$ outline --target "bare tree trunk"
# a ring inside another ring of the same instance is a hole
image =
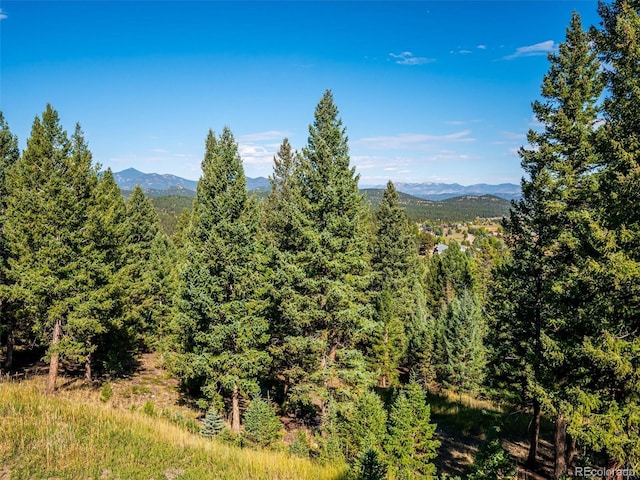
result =
[[[88,353],[87,358],[85,362],[85,380],[88,382],[92,382],[92,366],[91,368],[92,357],[91,353]],[[92,342],[88,342],[90,347]]]
[[[537,454],[539,439],[541,407],[539,401],[536,399],[533,400],[533,414],[529,430],[529,440],[530,444],[527,461],[526,463],[529,468],[535,469],[537,466]]]
[[[239,396],[239,392],[237,384],[233,387],[232,398],[232,417],[231,428],[234,433],[240,433],[240,419]]]
[[[7,334],[7,343],[6,350],[5,365],[4,365],[7,370],[11,370],[13,366],[13,356],[14,352],[15,342],[14,326],[10,324]]]
[[[558,414],[555,421],[554,440],[555,453],[554,462],[554,473],[553,478],[556,480],[567,474],[567,465],[566,461],[567,449],[567,423],[562,414]]]
[[[46,389],[47,393],[53,393],[56,389],[56,384],[58,375],[59,363],[59,354],[57,351],[57,347],[61,339],[62,333],[61,319],[57,319],[54,324],[53,335],[51,345],[52,354],[51,354],[49,370]]]

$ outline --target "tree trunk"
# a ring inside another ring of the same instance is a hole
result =
[[[566,454],[566,462],[567,468],[571,468],[574,464],[578,453],[577,450],[576,439],[571,436],[572,435],[567,434],[567,442],[568,446]]]
[[[607,463],[607,470],[606,474],[604,478],[607,480],[623,480],[622,473],[621,475],[622,464],[618,461],[609,455],[607,455],[608,460]]]
[[[233,387],[232,398],[232,415],[231,428],[234,433],[240,433],[240,419],[239,396],[239,392],[237,384]]]
[[[7,370],[11,370],[13,366],[13,358],[15,342],[15,338],[14,329],[13,325],[10,325],[7,334],[7,341],[5,363],[5,367]]]
[[[538,400],[534,398],[533,403],[533,414],[529,429],[529,440],[530,444],[527,461],[527,467],[533,469],[537,468],[537,454],[539,438],[541,406]]]
[[[50,348],[52,352],[50,359],[50,363],[46,389],[47,393],[53,393],[56,389],[56,384],[58,375],[59,363],[59,354],[57,350],[57,347],[61,339],[62,333],[61,319],[57,319],[54,324],[53,335]]]
[[[85,362],[85,380],[88,382],[92,382],[92,369],[91,365],[92,357],[91,353],[88,353],[87,358]]]
[[[553,478],[556,480],[567,474],[567,432],[566,434],[567,427],[567,423],[562,414],[558,414],[555,422],[554,439],[555,454],[554,461],[554,473]]]

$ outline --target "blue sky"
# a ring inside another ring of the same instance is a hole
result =
[[[305,145],[315,106],[326,89],[331,88],[350,140],[351,157],[364,185],[384,184],[387,179],[405,182],[518,183],[522,174],[517,148],[525,143],[526,130],[536,126],[529,105],[539,94],[541,80],[549,65],[545,55],[563,41],[572,10],[580,12],[585,26],[599,23],[596,1],[423,1],[289,2],[142,1],[43,1],[5,0],[0,3],[0,107],[24,149],[34,117],[50,102],[58,111],[68,132],[80,121],[95,160],[116,171],[131,167],[147,172],[170,173],[197,180],[208,128],[218,132],[227,124],[237,138],[248,177],[270,175],[273,156],[284,136],[298,149]]]

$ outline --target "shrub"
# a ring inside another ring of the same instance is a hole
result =
[[[275,408],[267,401],[259,397],[255,397],[251,402],[247,410],[244,415],[244,426],[245,424],[244,436],[248,442],[252,443],[261,447],[265,447],[272,444],[281,437],[282,429],[282,425],[276,414]]]
[[[114,394],[113,389],[110,383],[108,382],[104,382],[101,387],[101,391],[100,400],[101,402],[105,403],[108,401],[112,398]]]

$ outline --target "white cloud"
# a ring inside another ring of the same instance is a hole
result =
[[[383,150],[423,149],[426,147],[428,142],[470,142],[476,139],[469,137],[471,130],[464,130],[444,135],[437,135],[410,133],[404,133],[393,136],[366,137],[353,142],[353,146]]]
[[[462,54],[470,54],[473,52],[469,50],[466,50],[462,49],[464,50],[459,50],[459,53]]]
[[[248,143],[264,141],[275,140],[282,140],[290,135],[290,132],[284,131],[271,130],[269,131],[261,132],[250,134],[242,135],[237,139],[241,143]]]
[[[553,40],[549,40],[528,46],[518,47],[514,53],[510,55],[503,57],[503,59],[508,60],[524,57],[537,56],[545,55],[550,52],[555,50],[557,48]]]
[[[0,7],[0,20],[3,20],[8,18],[8,15]]]
[[[394,63],[402,65],[420,65],[435,62],[435,59],[428,58],[424,57],[417,57],[411,52],[402,52],[398,54],[390,53],[389,56],[397,60]]]
[[[276,151],[270,150],[261,145],[244,144],[240,143],[238,149],[244,164],[259,165],[271,164],[276,153]]]
[[[479,49],[483,50],[487,49],[487,46],[483,44],[480,44],[479,46],[478,44],[476,48]]]

